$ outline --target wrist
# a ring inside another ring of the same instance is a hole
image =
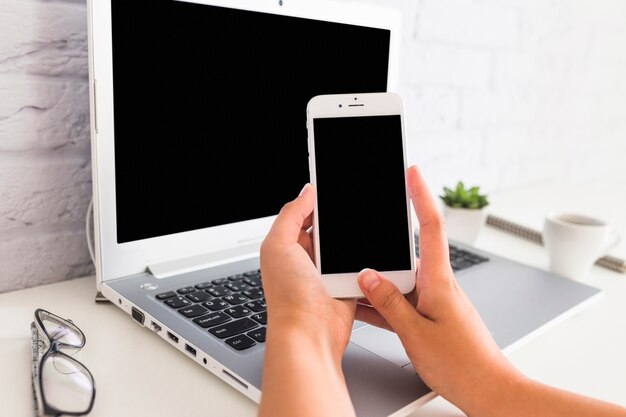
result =
[[[469,394],[465,409],[468,416],[497,417],[510,415],[511,407],[514,407],[516,400],[531,381],[508,363],[500,365],[486,372],[487,376],[472,390],[468,390]]]
[[[329,356],[334,362],[340,362],[346,347],[349,337],[339,337],[340,332],[337,328],[338,317],[330,317],[327,311],[317,309],[312,306],[305,308],[297,307],[268,310],[268,337],[281,339],[283,343],[296,342],[300,346],[305,345],[315,347],[318,354]]]
[[[268,323],[267,332],[267,349],[279,349],[283,354],[288,355],[292,354],[297,358],[301,358],[305,361],[319,364],[330,367],[337,368],[341,371],[341,360],[345,349],[341,349],[334,344],[330,335],[326,334],[325,329],[321,329],[314,325],[310,324],[306,324],[294,318],[291,318],[285,321],[279,321]]]
[[[263,394],[259,415],[277,417],[296,415],[294,410],[298,410],[297,415],[305,416],[326,415],[336,415],[349,416],[354,414],[341,366],[341,360],[326,343],[321,342],[315,334],[301,327],[293,327],[273,322],[267,328],[267,342],[263,375]],[[303,404],[314,404],[316,407],[303,407]]]

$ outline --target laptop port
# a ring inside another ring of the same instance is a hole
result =
[[[153,321],[151,321],[151,326],[152,328],[155,333],[159,333],[162,329],[160,325],[157,323]]]
[[[187,344],[185,344],[185,348],[187,352],[191,354],[191,355],[195,357],[196,355],[196,349]]]
[[[169,338],[170,339],[176,343],[178,343],[179,339],[177,336],[172,333],[168,331],[167,334]]]
[[[133,319],[143,325],[145,319],[144,314],[134,307],[132,307],[131,312]]]
[[[226,370],[222,368],[222,372],[229,377],[235,382],[242,386],[243,388],[248,389],[248,385],[236,377]]]

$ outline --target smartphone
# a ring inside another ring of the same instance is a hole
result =
[[[406,185],[406,152],[403,107],[400,96],[393,93],[369,93],[361,94],[320,95],[312,98],[307,105],[307,120],[310,178],[317,191],[312,230],[316,265],[321,275],[323,283],[330,296],[337,298],[363,297],[357,281],[358,273],[365,268],[372,268],[381,272],[397,286],[402,293],[407,293],[415,287],[415,258],[410,201]]]

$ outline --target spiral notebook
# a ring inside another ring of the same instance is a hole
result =
[[[487,217],[486,224],[501,230],[515,235],[543,246],[543,237],[540,231],[527,227],[495,215],[489,214]],[[608,255],[600,258],[596,261],[596,265],[612,270],[619,273],[626,273],[626,260],[613,256]]]

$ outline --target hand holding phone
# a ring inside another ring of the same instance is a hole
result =
[[[362,293],[357,283],[358,272],[365,268],[372,268],[381,272],[397,286],[402,293],[410,292],[415,286],[415,261],[409,198],[406,186],[406,150],[404,134],[403,105],[399,96],[392,93],[318,95],[310,100],[307,109],[307,122],[309,149],[309,162],[311,181],[317,188],[317,198],[313,222],[315,262],[325,287],[330,295],[337,298],[362,297]]]

